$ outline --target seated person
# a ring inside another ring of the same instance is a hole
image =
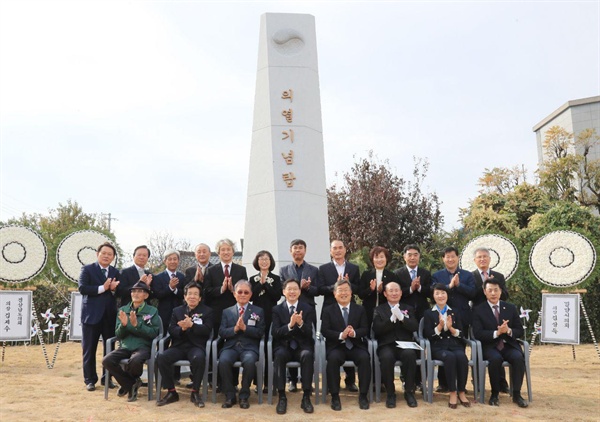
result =
[[[488,371],[492,390],[489,404],[493,406],[499,406],[499,393],[501,389],[500,381],[503,361],[511,363],[511,371],[513,382],[513,402],[523,409],[529,406],[520,394],[525,370],[525,361],[523,352],[517,339],[523,335],[523,329],[518,311],[515,305],[499,300],[502,292],[499,282],[496,278],[488,278],[484,283],[484,293],[487,300],[474,308],[473,314],[473,331],[475,338],[482,342],[482,349],[483,359],[488,361]]]
[[[430,341],[432,358],[444,362],[447,386],[450,393],[449,408],[457,409],[457,392],[459,402],[465,407],[470,407],[470,403],[466,396],[466,384],[468,372],[468,360],[465,353],[465,344],[463,338],[462,323],[456,312],[447,305],[448,295],[448,287],[441,284],[435,284],[432,288],[435,307],[424,312],[424,320],[423,335]]]
[[[219,355],[218,370],[221,376],[222,387],[226,397],[223,408],[231,408],[236,402],[236,392],[233,380],[233,366],[236,361],[241,361],[243,370],[241,388],[239,394],[239,400],[240,408],[245,409],[249,408],[250,385],[256,372],[256,363],[259,358],[260,341],[265,332],[265,322],[264,313],[262,309],[249,303],[252,293],[251,284],[246,280],[239,280],[232,290],[237,303],[230,307],[223,310],[219,332],[219,336],[225,341]]]
[[[272,308],[272,326],[275,384],[280,398],[276,408],[277,414],[285,414],[287,409],[287,400],[285,391],[286,371],[286,364],[290,361],[296,361],[300,362],[303,395],[301,406],[305,413],[313,413],[314,409],[310,399],[312,390],[312,382],[314,371],[314,352],[313,325],[316,319],[314,308],[307,303],[299,301],[301,290],[300,282],[294,279],[290,279],[284,282],[283,291],[286,300]]]
[[[105,356],[103,360],[103,365],[121,386],[117,396],[121,397],[128,394],[128,402],[136,401],[138,390],[142,383],[139,377],[142,375],[144,362],[150,358],[151,354],[150,348],[153,340],[159,333],[161,323],[157,308],[150,305],[145,302],[151,292],[146,283],[139,281],[130,288],[131,302],[119,309],[115,332],[121,346]],[[121,359],[129,359],[124,369],[120,366]]]
[[[167,394],[156,403],[159,407],[179,400],[179,396],[175,388],[174,379],[175,374],[173,364],[179,360],[189,360],[192,374],[192,385],[191,402],[198,407],[205,407],[204,403],[199,392],[200,385],[205,371],[206,343],[212,334],[213,326],[213,313],[210,308],[201,303],[201,289],[200,285],[192,281],[184,287],[184,299],[186,304],[173,309],[169,327],[169,334],[171,338],[171,344],[169,348],[157,356],[157,364],[161,374],[163,387],[168,390]]]
[[[417,351],[413,349],[402,349],[397,346],[396,341],[414,341],[413,333],[418,330],[419,323],[415,317],[414,310],[411,306],[400,302],[402,291],[400,285],[395,282],[389,282],[384,289],[384,295],[388,302],[379,305],[374,311],[373,324],[373,333],[378,342],[378,356],[380,361],[382,382],[387,391],[386,408],[396,408],[396,399],[394,379],[394,367],[397,360],[402,362],[401,369],[405,384],[405,390],[404,397],[409,407],[417,407],[417,402],[414,394],[416,385],[417,359]]]
[[[327,364],[326,368],[328,388],[331,394],[331,408],[336,411],[341,411],[341,403],[339,395],[340,383],[340,368],[346,360],[352,360],[358,367],[359,389],[359,407],[364,410],[369,409],[369,402],[367,395],[370,386],[371,374],[371,361],[367,345],[364,339],[369,333],[366,311],[362,306],[352,302],[352,287],[348,279],[340,279],[333,285],[333,292],[336,303],[323,308],[321,331],[326,340],[326,352]]]

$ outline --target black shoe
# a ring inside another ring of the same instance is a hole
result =
[[[137,378],[134,384],[131,388],[129,392],[128,398],[128,402],[133,402],[137,400],[138,391],[140,386],[141,386],[142,382],[140,378]]]
[[[303,396],[301,403],[301,407],[304,411],[306,413],[312,413],[314,412],[314,408],[311,402],[310,397],[311,396]]]
[[[519,407],[523,408],[527,408],[528,406],[528,404],[520,394],[515,394],[513,398],[513,403],[516,403]]]
[[[243,409],[248,409],[250,407],[249,402],[247,398],[244,398],[239,400],[240,408]]]
[[[179,396],[177,392],[175,391],[168,391],[167,393],[162,399],[157,402],[157,406],[162,406],[179,401]]]
[[[122,397],[128,394],[128,390],[122,387],[121,386],[118,390],[117,395],[118,397]]]
[[[90,383],[86,384],[86,390],[92,392],[90,391],[95,391],[96,388],[94,383]]]
[[[492,394],[488,402],[490,406],[499,406],[499,399],[497,394]]]
[[[386,402],[386,407],[389,408],[395,408],[396,406],[396,396],[395,394],[393,395],[387,395]]]
[[[368,410],[369,408],[369,401],[366,395],[362,395],[361,393],[358,400],[360,409],[364,410]]]
[[[237,403],[236,397],[230,399],[226,399],[222,406],[222,408],[230,408]]]
[[[290,381],[288,387],[288,391],[293,393],[298,391],[296,384],[297,383],[293,383],[295,382]]]
[[[337,397],[332,397],[331,402],[331,409],[335,411],[341,411],[342,409],[340,400],[339,396],[335,396]]]
[[[413,408],[418,406],[417,400],[416,399],[413,392],[405,392],[404,395],[404,397],[409,407]]]
[[[447,386],[439,385],[438,386],[435,391],[437,393],[448,393],[449,391]]]
[[[109,389],[113,389],[117,387],[116,386],[112,380],[112,379],[113,378],[109,379]],[[105,384],[104,378],[102,378],[101,383],[102,386],[106,385]]]
[[[510,394],[510,390],[508,386],[502,386],[500,389],[500,393],[506,394]]]
[[[422,393],[423,391],[423,387],[422,383],[418,383],[416,386],[416,389],[420,392]]]
[[[276,413],[281,415],[286,413],[287,409],[287,398],[285,397],[279,397],[279,399],[278,403],[276,407]]]
[[[206,407],[205,406],[205,404],[202,399],[199,393],[200,392],[194,391],[191,393],[190,400],[193,404],[194,402],[194,405],[200,408]]]
[[[352,381],[348,382],[347,380],[346,385],[346,390],[347,390],[351,392],[357,392],[359,391],[357,386],[356,386],[355,382]]]
[[[190,382],[186,384],[185,387],[189,389],[192,389],[193,387],[193,382]]]

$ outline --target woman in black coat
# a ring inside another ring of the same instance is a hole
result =
[[[383,292],[385,287],[388,283],[397,281],[395,274],[391,271],[384,268],[390,260],[390,253],[388,249],[380,246],[376,246],[371,249],[369,256],[373,268],[364,271],[359,282],[358,295],[366,312],[370,331],[372,325],[374,309],[381,304],[387,302]]]
[[[465,407],[470,407],[470,403],[466,396],[466,384],[468,372],[468,360],[465,353],[464,333],[462,331],[461,321],[456,312],[447,305],[448,295],[448,287],[439,283],[432,286],[433,298],[436,304],[433,308],[425,311],[424,316],[424,330],[423,334],[430,342],[433,359],[443,361],[450,396],[448,406],[453,409],[457,409],[457,400]]]

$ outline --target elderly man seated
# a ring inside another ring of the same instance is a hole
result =
[[[117,395],[121,397],[128,394],[128,401],[132,402],[137,400],[138,389],[142,383],[140,377],[143,371],[143,363],[150,358],[152,340],[159,334],[160,320],[157,309],[144,301],[149,297],[150,289],[145,283],[140,281],[130,288],[132,302],[119,309],[116,325],[116,335],[120,341],[120,347],[105,356],[103,360],[103,365],[121,386]],[[120,364],[121,359],[129,359],[123,370]]]

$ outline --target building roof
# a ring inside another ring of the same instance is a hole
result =
[[[543,119],[537,124],[533,127],[533,131],[536,132],[549,122],[555,118],[566,110],[571,107],[593,103],[600,102],[600,96],[595,96],[586,98],[569,101],[564,104],[557,109],[549,115]]]

